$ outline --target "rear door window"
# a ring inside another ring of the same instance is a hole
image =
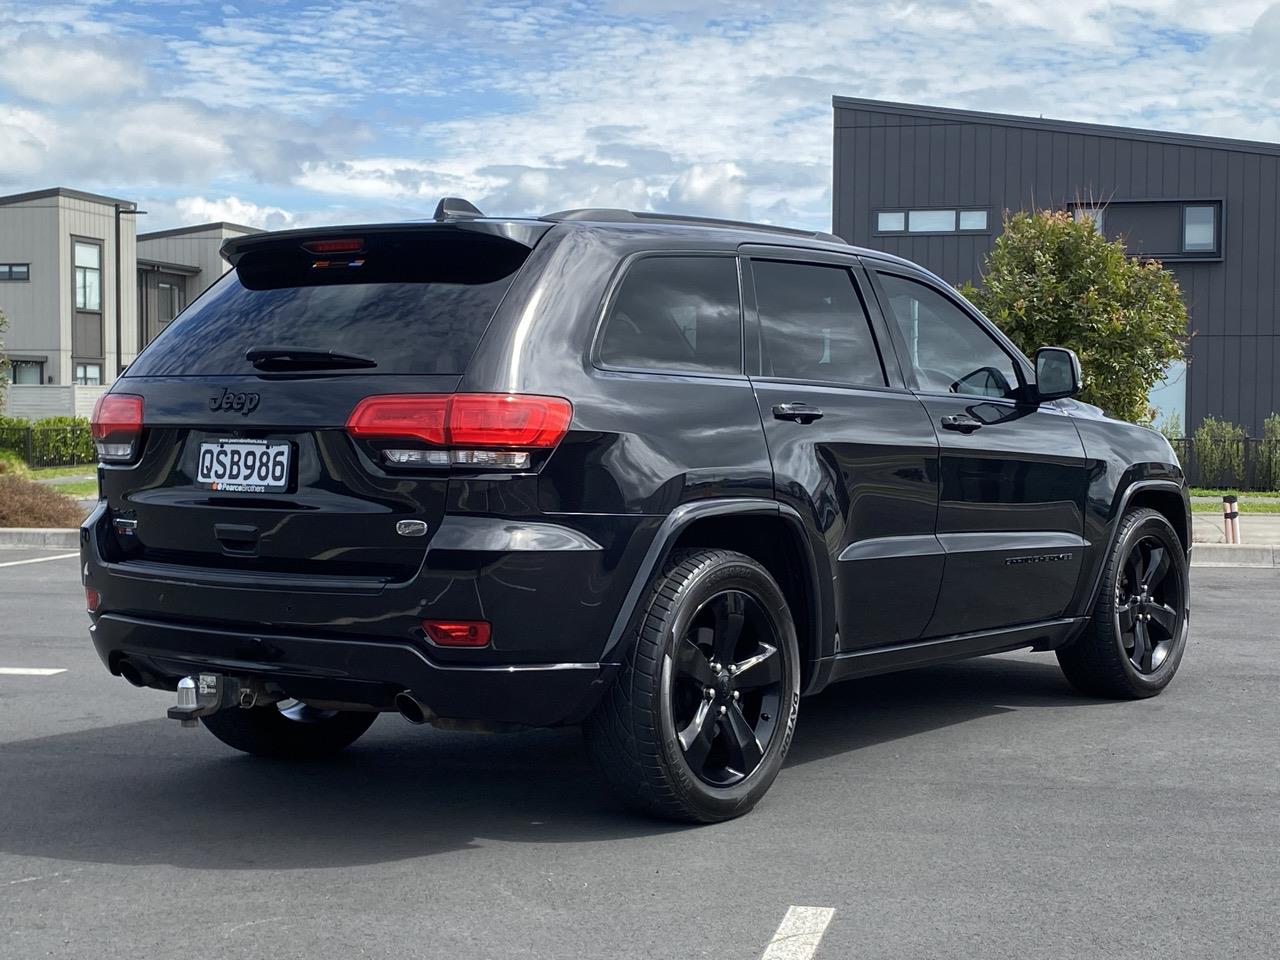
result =
[[[752,269],[760,324],[762,376],[788,380],[830,382],[862,386],[887,386],[887,381],[868,316],[849,269],[838,266],[779,261],[752,260]]]
[[[243,375],[257,372],[245,356],[249,350],[280,347],[337,352],[370,359],[376,364],[333,373],[388,374],[461,374],[529,250],[517,244],[496,238],[424,231],[371,240],[364,251],[323,259],[305,252],[296,240],[287,247],[246,254],[240,263],[171,323],[128,369],[129,376]]]
[[[653,256],[634,261],[627,273],[610,310],[600,342],[599,355],[601,362],[610,367],[644,370],[731,374],[741,373],[742,335],[737,263],[733,256]]]

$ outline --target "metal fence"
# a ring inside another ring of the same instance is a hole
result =
[[[1280,439],[1200,440],[1188,438],[1171,441],[1192,486],[1213,488],[1227,488],[1245,491],[1280,491]]]
[[[1219,487],[1248,491],[1280,491],[1280,439],[1245,439],[1241,441],[1218,440],[1197,442],[1190,438],[1171,440],[1171,442],[1192,485],[1213,488]],[[33,467],[58,466],[94,463],[97,457],[88,424],[49,427],[0,426],[0,449],[14,452]]]
[[[63,466],[94,463],[97,459],[91,432],[87,423],[63,426],[0,426],[0,450],[9,451],[16,454],[32,467]]]

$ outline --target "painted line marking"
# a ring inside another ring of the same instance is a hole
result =
[[[816,952],[823,936],[834,915],[835,909],[826,907],[790,906],[772,939],[762,956],[761,960],[810,960]]]
[[[51,676],[66,672],[66,668],[28,668],[0,667],[0,675],[5,676]]]
[[[56,555],[32,558],[23,560],[0,562],[0,567],[7,567],[45,562],[70,558],[79,556],[79,553],[68,553]]]

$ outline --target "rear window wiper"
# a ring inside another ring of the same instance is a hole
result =
[[[265,370],[300,369],[327,369],[372,368],[377,366],[377,362],[371,358],[338,351],[284,346],[255,347],[246,351],[245,358],[257,368]]]

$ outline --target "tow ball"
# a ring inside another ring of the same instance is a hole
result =
[[[235,707],[250,708],[265,700],[271,699],[264,686],[260,683],[212,673],[202,673],[195,676],[184,677],[177,685],[177,703],[166,711],[168,718],[180,721],[183,727],[195,727],[199,717],[208,716],[223,709]]]

